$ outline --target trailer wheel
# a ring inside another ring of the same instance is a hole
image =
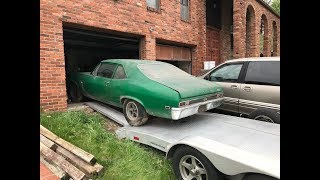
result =
[[[278,179],[269,176],[258,174],[247,174],[241,179],[244,180],[276,180]]]
[[[223,176],[203,154],[197,150],[188,146],[182,146],[176,150],[173,156],[172,161],[173,167],[176,177],[180,180],[222,180]]]
[[[146,123],[148,119],[148,115],[146,111],[143,106],[139,103],[133,100],[128,99],[126,100],[125,101],[123,107],[123,111],[126,119],[128,123],[132,126],[140,126]]]

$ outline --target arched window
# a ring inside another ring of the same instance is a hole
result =
[[[260,35],[260,57],[261,55],[263,56],[267,56],[269,54],[268,50],[269,45],[268,36],[269,32],[268,34],[268,23],[266,15],[263,14],[261,17]]]
[[[246,12],[246,52],[245,56],[247,57],[251,57],[254,56],[255,48],[256,48],[255,37],[255,13],[253,7],[250,5],[249,5]]]
[[[272,26],[273,26],[272,31],[272,40],[273,38],[272,42],[272,46],[270,47],[272,47],[271,52],[272,56],[277,56],[278,54],[277,50],[278,48],[278,39],[277,26],[275,21],[273,21]]]

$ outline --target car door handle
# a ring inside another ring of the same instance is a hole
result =
[[[251,91],[251,87],[246,86],[246,88],[245,86],[243,90],[249,92]]]
[[[236,85],[231,85],[231,89],[238,89],[238,86]]]
[[[105,85],[108,86],[110,82],[108,80],[107,82],[106,80]]]

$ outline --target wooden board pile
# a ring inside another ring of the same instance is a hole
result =
[[[60,138],[54,134],[44,127],[40,125],[40,161],[46,165],[51,171],[61,179],[72,179],[76,180],[89,179],[101,174],[103,170],[103,166],[97,163],[95,157],[91,154]]]

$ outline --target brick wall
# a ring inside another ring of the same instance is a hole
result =
[[[257,0],[233,0],[233,10],[234,38],[234,57],[237,58],[246,57],[246,40],[245,42],[246,36],[246,12],[248,7],[252,8],[253,16],[254,16],[252,24],[252,31],[253,35],[249,38],[252,38],[250,46],[251,48],[247,54],[250,56],[259,56],[260,52],[259,46],[260,42],[260,29],[261,19],[262,15],[265,15],[267,23],[267,35],[266,33],[267,38],[265,40],[269,42],[265,43],[268,46],[265,52],[264,56],[271,56],[271,51],[270,53],[272,43],[271,42],[273,38],[271,36],[274,23],[277,27],[276,50],[274,54],[276,56],[280,56],[280,17],[277,16],[265,7]]]
[[[216,64],[218,64],[220,60],[220,30],[214,28],[208,27],[207,26],[206,35],[206,61],[215,61]]]
[[[104,1],[100,0],[58,0],[54,1],[50,0],[40,0],[40,102],[41,106],[45,111],[58,110],[65,110],[67,106],[66,84],[63,32],[63,25],[76,24],[82,26],[97,28],[112,32],[130,33],[142,37],[140,43],[140,57],[143,59],[156,60],[156,44],[157,40],[183,44],[192,48],[192,74],[196,75],[200,73],[203,68],[203,61],[208,58],[207,48],[215,51],[213,58],[215,61],[230,59],[230,25],[223,20],[222,28],[220,32],[210,30],[207,32],[205,16],[206,16],[205,0],[194,1],[190,1],[190,20],[187,22],[182,21],[180,17],[180,1],[165,0],[161,0],[160,11],[156,12],[147,10],[146,1],[136,0],[108,0]],[[245,57],[245,36],[246,38],[245,19],[246,9],[250,4],[254,10],[256,24],[260,24],[262,14],[265,14],[268,22],[268,34],[272,34],[272,28],[275,23],[277,31],[277,41],[274,45],[276,48],[275,55],[280,55],[280,19],[255,0],[233,0],[234,8],[233,7],[234,41],[234,57]],[[254,33],[257,34],[253,40],[253,45],[257,47],[259,40],[259,26],[255,26]],[[213,45],[209,42],[207,35],[211,36],[218,43]],[[253,55],[257,56],[259,53],[259,48],[255,48]],[[266,38],[270,47],[272,38]]]
[[[99,0],[85,0],[81,1],[69,0],[58,0],[54,1],[48,0],[40,0],[40,102],[41,106],[45,111],[50,110],[65,110],[67,105],[65,74],[65,66],[63,36],[63,24],[71,23],[115,31],[132,33],[143,37],[140,43],[140,55],[142,59],[156,60],[156,40],[159,39],[182,43],[192,47],[192,74],[198,74],[202,68],[202,62],[206,52],[205,48],[206,44],[205,37],[205,6],[204,1],[190,1],[190,22],[181,21],[180,16],[180,6],[179,1],[161,0],[161,8],[160,12],[155,12],[147,10],[146,1],[136,0],[117,0],[119,1],[109,0],[105,1]]]

